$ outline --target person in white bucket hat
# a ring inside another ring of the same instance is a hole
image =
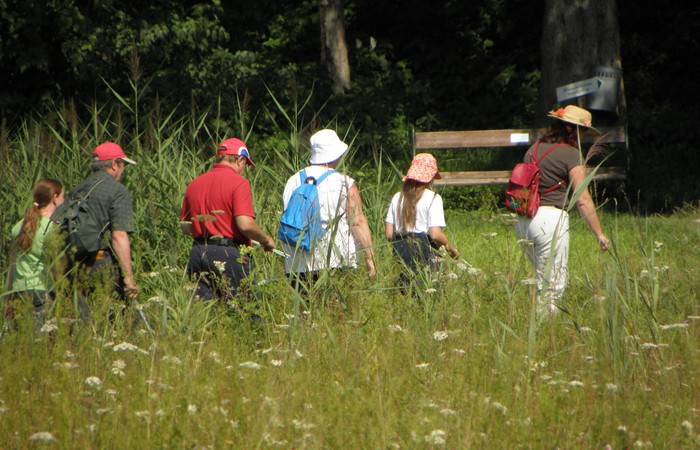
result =
[[[364,256],[370,277],[375,275],[373,244],[370,230],[363,209],[359,189],[352,178],[334,170],[348,149],[348,145],[341,140],[333,129],[322,129],[311,136],[310,141],[311,152],[309,160],[310,165],[290,177],[286,184],[283,196],[284,209],[286,209],[294,192],[302,183],[300,173],[305,172],[305,177],[323,181],[317,184],[321,219],[325,232],[320,240],[309,250],[283,242],[285,254],[291,255],[285,261],[285,271],[297,289],[308,283],[312,284],[318,277],[320,271],[327,269],[356,268],[358,249]]]
[[[562,307],[562,298],[568,280],[569,219],[568,210],[573,209],[571,204],[575,193],[580,191],[580,195],[575,199],[575,206],[593,234],[601,251],[606,251],[610,245],[610,240],[603,232],[594,203],[586,185],[586,162],[580,151],[580,139],[583,134],[590,131],[599,132],[592,125],[592,118],[590,112],[573,104],[549,112],[548,116],[556,119],[542,138],[526,152],[523,161],[528,163],[532,158],[533,153],[543,155],[554,146],[558,146],[539,162],[540,173],[540,206],[534,218],[518,215],[515,230],[521,246],[536,272],[536,283],[539,294],[538,303],[538,313],[543,316],[555,315]]]

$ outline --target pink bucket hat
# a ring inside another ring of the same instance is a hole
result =
[[[113,142],[106,142],[99,145],[94,149],[93,153],[93,157],[95,161],[105,161],[109,160],[120,159],[126,163],[136,165],[135,161],[126,157],[125,153],[119,145]]]
[[[440,179],[441,177],[440,173],[438,172],[436,160],[433,155],[426,153],[420,153],[415,155],[406,175],[401,181],[412,180],[423,183],[428,183],[434,179]]]
[[[245,143],[241,140],[237,138],[231,138],[222,142],[218,148],[217,151],[218,154],[231,155],[241,156],[245,157],[248,165],[255,168],[255,163],[251,160],[250,154]]]

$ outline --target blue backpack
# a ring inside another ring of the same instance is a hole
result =
[[[306,175],[306,170],[300,171],[301,185],[295,189],[281,218],[278,234],[278,239],[282,242],[308,251],[315,242],[322,238],[325,233],[320,214],[320,205],[318,195],[318,186],[329,175],[336,171],[330,170],[317,179]]]

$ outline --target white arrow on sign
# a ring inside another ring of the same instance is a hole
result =
[[[595,77],[579,81],[556,88],[557,98],[559,102],[569,99],[593,93],[599,90],[603,83],[602,79]]]

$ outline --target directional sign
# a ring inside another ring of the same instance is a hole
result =
[[[603,84],[603,80],[596,77],[587,79],[579,81],[556,88],[557,98],[559,102],[569,99],[597,92]]]

